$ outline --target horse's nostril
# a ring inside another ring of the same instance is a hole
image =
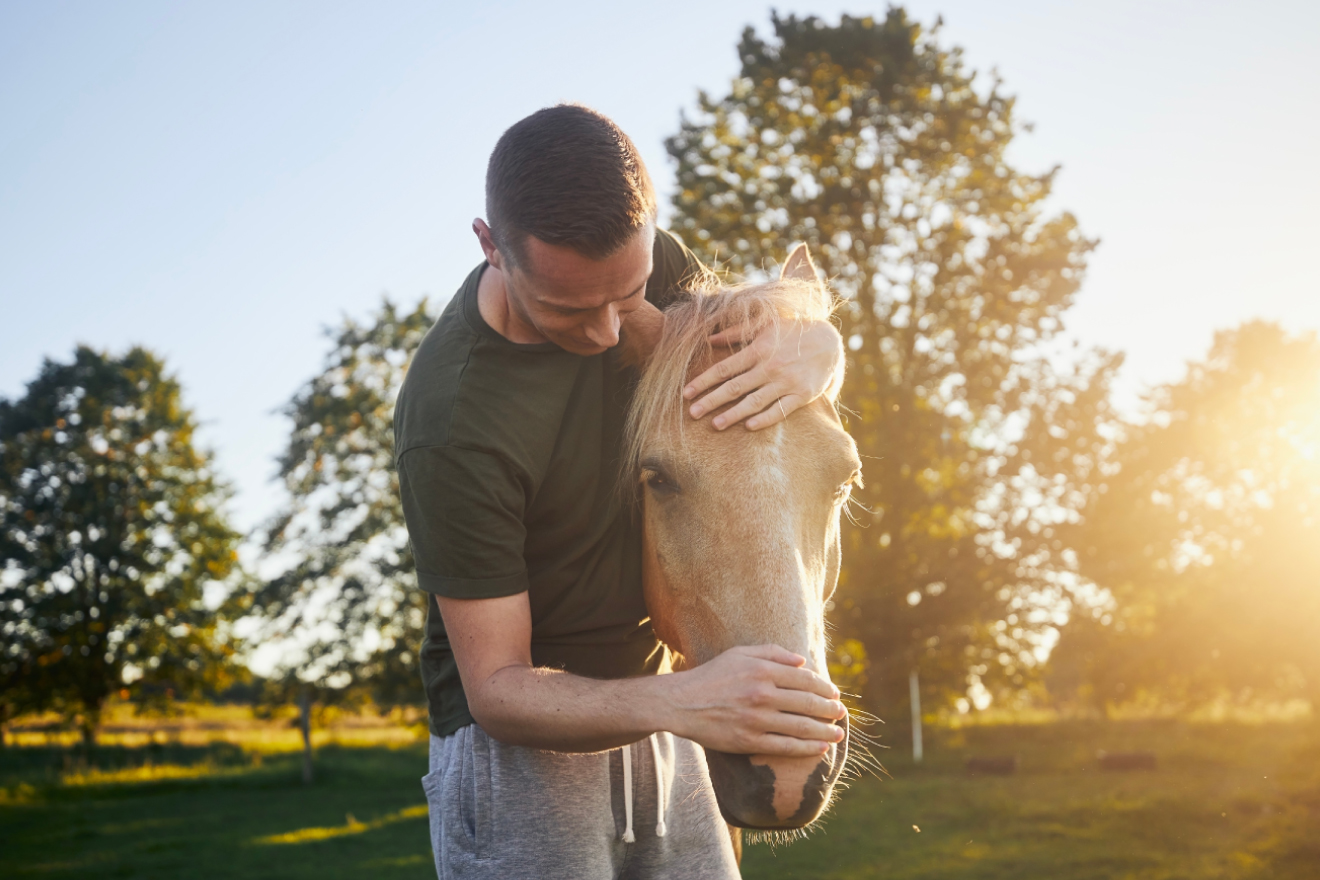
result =
[[[790,830],[804,827],[817,819],[829,803],[832,791],[847,761],[848,723],[846,718],[837,722],[845,731],[845,738],[822,759],[813,763],[808,759],[782,759],[730,754],[707,750],[708,765],[719,808],[726,822],[736,827],[758,830]]]

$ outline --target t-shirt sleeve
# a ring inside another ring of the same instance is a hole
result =
[[[657,229],[653,251],[653,268],[645,293],[646,299],[662,310],[672,303],[676,295],[685,285],[706,271],[698,259],[682,242],[677,236],[667,230]]]
[[[428,592],[453,599],[495,598],[527,591],[528,579],[523,555],[526,532],[523,520],[526,496],[522,485],[505,461],[496,455],[450,446],[413,448],[402,455],[398,467],[401,499],[421,588]]]

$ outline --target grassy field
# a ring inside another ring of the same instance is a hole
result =
[[[892,778],[858,780],[842,797],[830,820],[807,840],[784,846],[749,847],[743,869],[746,878],[1143,878],[1259,878],[1309,880],[1320,878],[1320,725],[1304,723],[1258,725],[1151,722],[1095,722],[983,727],[929,731],[927,762],[918,768],[895,753],[880,753]],[[59,746],[11,747],[0,752],[0,877],[273,878],[433,878],[419,777],[425,772],[424,745],[328,745],[318,750],[318,782],[308,789],[299,782],[297,755],[213,742],[208,745],[160,744],[104,747],[84,766]],[[1155,772],[1115,774],[1096,769],[1098,750],[1154,750],[1161,762]],[[962,768],[967,756],[1018,755],[1021,769],[1012,777],[969,777]]]
[[[172,703],[169,712],[138,713],[132,705],[115,702],[106,708],[98,734],[99,745],[137,747],[164,745],[206,746],[224,742],[250,751],[273,752],[302,748],[296,708],[291,706],[260,715],[247,705],[193,703]],[[425,733],[425,707],[401,707],[387,714],[351,712],[332,707],[317,709],[313,733],[314,746],[343,745],[355,746],[406,745]],[[5,744],[24,746],[76,746],[81,736],[53,712],[44,716],[28,717],[9,725],[5,733]]]
[[[880,752],[892,779],[860,781],[843,794],[834,814],[810,839],[783,848],[751,847],[743,864],[747,878],[925,878],[1066,880],[1208,878],[1270,878],[1274,880],[1320,879],[1320,729],[1305,723],[1246,726],[1235,724],[1188,725],[1171,722],[1097,722],[972,728],[960,731],[937,731],[924,765],[915,768],[908,758]],[[1098,770],[1096,755],[1101,748],[1110,752],[1148,750],[1157,753],[1160,768],[1153,772],[1115,773]],[[1010,777],[969,777],[963,769],[966,757],[1018,756],[1020,770]]]

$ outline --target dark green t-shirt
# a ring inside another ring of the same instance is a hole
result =
[[[593,357],[576,356],[552,344],[515,344],[496,333],[479,314],[477,292],[484,263],[471,273],[417,349],[398,398],[394,419],[396,458],[404,513],[422,590],[448,598],[495,598],[527,591],[532,612],[532,662],[594,678],[617,678],[656,673],[665,655],[651,628],[642,596],[639,524],[620,503],[616,490],[622,430],[636,373],[618,367],[613,350]],[[429,600],[421,663],[433,734],[444,736],[473,721],[436,603]],[[673,235],[658,230],[646,298],[662,306],[698,262]]]

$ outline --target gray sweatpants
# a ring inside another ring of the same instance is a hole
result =
[[[624,842],[627,820],[622,748],[595,754],[558,754],[499,743],[473,723],[444,738],[430,737],[430,773],[421,781],[428,800],[433,851],[440,880],[476,878],[544,878],[548,880],[638,880],[663,877],[667,880],[728,880],[739,876],[727,828],[719,814],[701,747],[665,732],[630,746],[633,843]],[[662,802],[665,834],[657,835]],[[657,787],[656,752],[664,791]]]

